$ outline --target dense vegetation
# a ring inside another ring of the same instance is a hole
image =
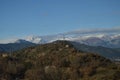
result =
[[[76,50],[69,42],[65,41],[57,41],[55,42],[39,46],[32,47],[21,50],[8,55],[9,54],[1,54],[0,59],[0,80],[120,80],[120,67],[115,64],[109,60],[103,57],[96,54],[88,53],[84,53],[86,52]]]

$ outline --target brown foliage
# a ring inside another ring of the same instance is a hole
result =
[[[120,67],[119,67],[109,60],[103,57],[96,54],[87,53],[79,51],[76,50],[69,42],[65,41],[59,41],[35,47],[32,47],[15,52],[10,55],[9,55],[6,57],[4,57],[0,56],[0,80],[17,80],[15,79],[22,80],[118,80],[120,79],[119,74],[120,76]]]

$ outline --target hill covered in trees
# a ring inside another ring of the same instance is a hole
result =
[[[12,53],[10,54],[1,54],[0,57],[0,80],[120,80],[120,67],[114,63],[110,61],[110,60],[98,55],[99,54],[88,53],[75,49],[73,45],[70,42],[66,41],[55,41],[55,42],[42,45],[38,45],[33,47],[26,48]]]

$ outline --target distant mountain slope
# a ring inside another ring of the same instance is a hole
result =
[[[16,42],[12,43],[4,44],[0,44],[0,51],[3,52],[10,52],[22,49],[28,47],[36,45],[36,44],[23,40],[17,40]]]
[[[109,48],[98,46],[90,46],[83,44],[78,43],[76,42],[72,42],[73,45],[79,50],[85,51],[86,52],[97,53],[105,57],[110,58],[116,57],[120,57],[120,50],[118,49],[113,48]]]
[[[109,34],[111,33],[107,34],[103,33],[92,33],[90,34],[69,34],[71,35],[67,34],[60,34],[56,35],[44,36],[32,36],[25,39],[26,40],[34,43],[41,44],[52,42],[58,40],[66,40],[78,42],[82,44],[85,44],[91,46],[99,46],[111,48],[120,48],[120,34],[116,33],[117,34],[113,33]]]
[[[120,78],[120,67],[116,65],[116,64],[105,58],[96,54],[93,54],[80,51],[76,50],[74,46],[70,43],[72,42],[64,41],[57,41],[52,43],[31,47],[17,51],[9,55],[10,54],[4,54],[0,55],[0,80],[119,80]]]
[[[115,50],[120,51],[120,48],[116,48]]]
[[[77,32],[71,33],[66,33],[53,35],[41,36],[29,36],[24,38],[23,40],[28,41],[32,43],[39,44],[43,44],[52,42],[58,40],[65,40],[78,42],[82,44],[85,44],[91,46],[99,46],[111,48],[120,48],[120,33],[118,32],[103,33],[102,31],[98,32],[97,31],[89,33],[86,33],[82,32],[84,33],[79,32],[75,33]],[[13,42],[13,43],[17,42],[13,40],[15,39],[10,39],[14,41],[9,41],[8,39],[8,43]]]
[[[110,58],[112,58],[115,57],[113,58],[120,57],[120,49],[118,48],[110,48],[98,46],[91,46],[79,43],[80,42],[73,41],[69,41],[72,42],[75,47],[79,50],[87,52],[96,53],[97,53],[105,57]],[[13,43],[5,44],[0,44],[0,52],[10,52],[19,50],[25,48],[37,45],[38,44],[35,44],[25,40],[17,40]],[[91,43],[92,45],[92,42]]]

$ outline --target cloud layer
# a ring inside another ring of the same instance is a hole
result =
[[[83,29],[69,32],[66,32],[65,35],[76,34],[86,34],[99,33],[120,33],[120,28],[105,28],[101,29],[84,29],[83,31]]]
[[[83,34],[87,35],[85,34],[89,35],[93,34],[92,35],[97,33],[100,34],[98,33],[103,34],[111,34],[115,33],[116,34],[120,34],[120,27],[118,28],[111,28],[97,29],[86,29],[82,30],[84,29],[73,31],[68,32],[55,35],[41,36],[38,37],[48,39],[59,37],[60,35],[64,36],[64,35],[66,36],[69,35],[67,36],[72,35],[81,35],[85,36]],[[19,37],[21,38],[17,38],[5,39],[0,39],[0,44],[3,43],[1,44],[8,43],[12,43],[16,41],[18,39],[25,39],[27,38],[23,38]],[[32,38],[32,37],[31,36],[31,38]]]

